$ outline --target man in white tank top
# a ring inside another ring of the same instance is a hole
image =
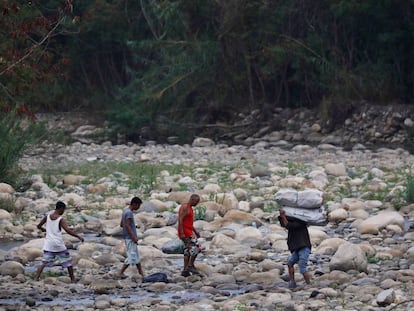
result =
[[[61,229],[63,228],[67,233],[77,238],[83,242],[84,238],[75,233],[71,228],[69,228],[66,222],[62,217],[66,207],[65,202],[57,201],[55,210],[48,213],[40,222],[37,226],[40,230],[46,232],[46,236],[43,249],[44,253],[42,264],[38,268],[35,280],[39,281],[42,272],[45,266],[53,266],[57,260],[62,267],[63,268],[67,268],[72,283],[76,282],[73,271],[72,260],[66,247],[63,238]],[[46,229],[42,227],[46,223]]]

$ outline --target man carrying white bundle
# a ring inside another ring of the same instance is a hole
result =
[[[279,219],[281,226],[288,230],[288,236],[287,240],[288,248],[291,253],[288,259],[287,266],[288,264],[289,281],[289,285],[288,287],[292,289],[296,287],[295,276],[294,264],[298,263],[300,272],[303,276],[306,283],[310,285],[311,278],[309,273],[307,270],[307,264],[309,256],[311,252],[311,243],[308,230],[307,228],[307,224],[299,220],[292,218],[287,219],[285,211],[281,208]]]
[[[298,191],[294,189],[281,189],[275,194],[275,199],[285,212],[286,216],[295,218],[304,222],[309,225],[324,226],[327,222],[326,213],[323,207],[324,201],[324,193],[316,189],[309,189],[301,191]]]

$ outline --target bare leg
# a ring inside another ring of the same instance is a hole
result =
[[[189,262],[188,266],[193,267],[194,267],[194,263],[197,256],[197,255],[193,256],[190,256],[189,261]]]
[[[70,266],[68,267],[67,268],[68,272],[71,279],[72,284],[73,283],[76,283],[76,278],[75,280],[73,268],[74,267]]]
[[[294,268],[294,266],[292,265],[288,265],[288,268],[289,278],[291,281],[295,281]]]
[[[121,276],[124,275],[125,270],[128,268],[129,264],[124,264],[118,274]]]
[[[144,278],[144,274],[142,268],[141,263],[138,263],[136,266],[139,274]]]
[[[306,283],[309,284],[311,283],[311,277],[309,272],[305,272],[304,274],[303,272],[303,276],[304,278]]]
[[[190,255],[191,245],[191,241],[192,240],[188,239],[182,242],[186,243],[184,244],[186,245],[184,251],[184,261],[183,270],[181,274],[182,276],[186,277],[190,276],[190,273],[188,269],[190,264]]]
[[[199,271],[198,271],[194,265],[194,263],[196,259],[197,255],[193,256],[190,256],[188,268],[188,270],[191,274],[195,274],[200,275]]]
[[[297,287],[296,286],[294,271],[294,266],[288,264],[288,268],[289,278],[290,279],[288,287],[292,289]]]
[[[184,265],[183,270],[186,271],[188,270],[188,268],[190,261],[190,256],[186,255],[184,255]]]
[[[40,276],[45,266],[46,265],[42,264],[37,268],[37,273],[35,279],[37,281],[41,280],[40,279]]]

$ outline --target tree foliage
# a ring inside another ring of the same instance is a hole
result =
[[[5,53],[8,65],[31,51],[30,59],[44,59],[43,64],[23,62],[7,73],[11,76],[0,75],[0,85],[8,91],[8,98],[39,98],[39,105],[47,106],[48,101],[40,102],[42,93],[38,81],[53,81],[54,88],[48,85],[49,102],[58,102],[69,110],[79,107],[107,114],[117,130],[134,139],[138,139],[142,127],[149,127],[151,132],[165,131],[173,135],[180,123],[218,123],[257,110],[258,121],[269,119],[275,107],[316,107],[331,100],[343,102],[364,101],[375,103],[396,102],[410,104],[414,94],[414,1],[368,0],[364,1],[348,0],[274,0],[93,0],[74,1],[72,16],[78,16],[69,23],[67,17],[55,30],[69,29],[76,34],[46,39],[47,49],[39,49],[29,42],[41,42],[59,21],[47,8],[65,7],[66,1],[45,1],[43,6],[37,5],[36,10],[15,12],[10,4],[19,2],[8,0],[9,13],[0,28],[7,40],[0,45],[1,51]],[[23,26],[28,15],[40,23],[29,32]],[[67,59],[67,73],[57,66]],[[61,16],[67,16],[67,11],[61,9]],[[10,36],[16,31],[20,32],[17,37]]]
[[[57,106],[53,103],[62,95],[62,85],[68,79],[65,70],[70,61],[69,56],[65,54],[64,46],[55,38],[65,35],[68,16],[72,11],[71,1],[44,1],[37,3],[37,1],[27,1],[5,0],[0,3],[0,40],[0,92],[2,99],[0,103],[2,107],[14,108],[23,105],[34,110],[39,107],[45,108]]]
[[[37,1],[27,1],[5,0],[0,3],[0,138],[0,174],[2,181],[14,183],[19,174],[16,165],[25,150],[32,144],[40,139],[45,133],[43,125],[36,122],[35,111],[39,109],[48,109],[58,106],[54,103],[62,94],[62,83],[66,80],[65,69],[69,63],[69,57],[65,55],[64,48],[57,38],[64,35],[68,25],[67,17],[72,11],[71,1],[42,1],[40,5]]]

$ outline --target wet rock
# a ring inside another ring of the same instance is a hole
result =
[[[36,300],[30,297],[27,297],[25,300],[25,304],[30,307],[34,307],[36,304]]]
[[[168,278],[166,274],[161,272],[157,272],[159,273],[154,273],[150,275],[144,277],[143,282],[146,283],[153,283],[160,282],[169,283],[169,282]]]

